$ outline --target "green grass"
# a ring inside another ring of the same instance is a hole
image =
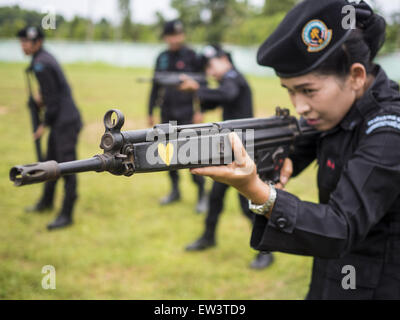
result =
[[[225,210],[221,217],[218,232],[218,247],[199,253],[186,253],[182,248],[202,233],[204,216],[194,213],[196,190],[187,171],[180,172],[183,201],[168,207],[160,207],[157,201],[169,191],[169,180],[166,173],[146,174],[129,177],[116,177],[106,173],[86,173],[79,176],[79,200],[76,207],[74,227],[49,233],[44,226],[55,217],[56,212],[33,215],[22,212],[25,206],[35,203],[41,192],[42,186],[38,185],[15,188],[7,177],[11,165],[34,162],[33,145],[30,134],[30,122],[25,104],[26,96],[23,73],[24,65],[0,63],[0,152],[0,299],[303,299],[307,291],[311,270],[312,258],[277,253],[275,263],[266,271],[252,271],[248,267],[256,252],[249,247],[251,227],[240,211],[236,191],[230,189],[225,200]],[[136,77],[150,74],[150,70],[114,67],[101,64],[75,64],[64,66],[85,123],[79,142],[79,158],[86,158],[100,152],[99,143],[103,131],[102,116],[111,107],[117,107],[124,112],[126,119],[124,130],[146,128],[146,107],[150,85],[134,83]],[[257,116],[271,116],[276,105],[290,106],[287,95],[276,79],[249,77],[253,90]],[[288,190],[305,200],[316,201],[315,168],[310,168],[305,174],[289,183]],[[41,284],[43,275],[41,271],[44,265],[52,265],[56,268],[57,290],[43,290]],[[56,208],[61,207],[63,183],[58,183]],[[206,121],[220,120],[220,110],[206,115]],[[212,185],[208,179],[208,189]]]

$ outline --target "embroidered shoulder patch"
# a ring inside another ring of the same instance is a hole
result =
[[[167,54],[165,53],[163,53],[160,57],[158,65],[158,69],[164,71],[162,70],[167,70],[169,66],[169,58]]]
[[[368,120],[366,134],[370,134],[371,133],[375,130],[382,127],[388,127],[400,130],[400,116],[394,115],[381,115],[383,116],[378,116],[373,119],[369,121]]]
[[[237,73],[235,70],[231,70],[227,72],[226,75],[227,78],[236,78],[238,74]]]
[[[43,71],[44,67],[44,65],[42,63],[38,62],[33,65],[33,69],[35,72],[39,72]]]

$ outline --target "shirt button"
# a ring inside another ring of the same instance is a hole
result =
[[[280,229],[284,229],[286,227],[287,223],[287,219],[282,217],[281,217],[276,220],[276,224]]]

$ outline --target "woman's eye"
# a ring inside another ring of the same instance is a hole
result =
[[[316,90],[312,89],[304,89],[303,88],[302,93],[306,95],[310,95],[316,92]]]

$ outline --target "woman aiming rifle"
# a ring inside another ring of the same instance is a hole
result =
[[[342,0],[305,0],[292,9],[273,33],[259,48],[257,59],[259,64],[273,68],[280,79],[282,86],[287,89],[296,111],[321,133],[317,138],[300,141],[287,159],[281,173],[281,182],[277,187],[263,182],[257,175],[255,165],[244,149],[239,138],[232,133],[230,137],[236,159],[232,164],[225,166],[191,169],[192,173],[209,176],[217,181],[234,186],[242,194],[249,199],[253,210],[257,214],[251,241],[253,248],[262,251],[276,251],[313,256],[314,260],[311,282],[307,299],[400,299],[400,101],[399,86],[389,79],[382,68],[372,62],[384,42],[386,22],[364,2],[357,4]],[[296,176],[316,159],[318,164],[319,204],[303,201],[278,187],[284,187],[290,176]],[[356,29],[345,28],[343,8],[350,5],[355,9]],[[354,274],[345,279],[347,271]]]

